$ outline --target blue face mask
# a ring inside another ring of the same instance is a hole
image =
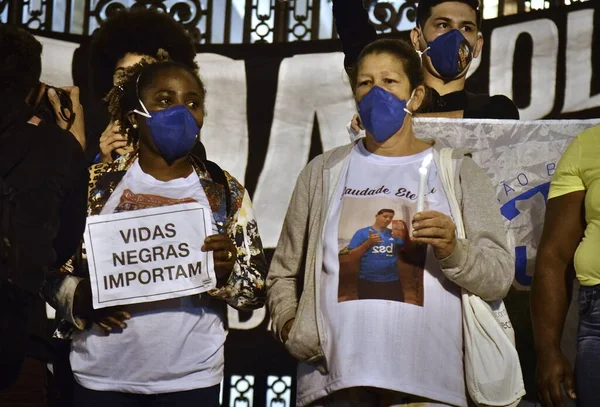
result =
[[[178,105],[150,114],[140,99],[140,103],[144,111],[133,110],[137,113],[147,118],[146,123],[149,129],[155,145],[163,158],[170,165],[177,159],[186,156],[191,150],[195,144],[199,135],[200,129],[192,113],[184,105]]]
[[[407,109],[407,105],[410,101],[401,100],[391,93],[375,85],[358,103],[358,109],[361,120],[364,127],[374,138],[377,143],[383,143],[395,134],[400,130],[405,120],[406,114],[413,114]]]
[[[428,44],[428,48],[421,53],[427,53],[435,70],[445,79],[452,79],[457,77],[465,71],[468,67],[473,58],[473,48],[459,30],[455,29],[439,36]]]

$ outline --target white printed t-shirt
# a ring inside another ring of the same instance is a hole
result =
[[[410,238],[418,191],[419,169],[424,158],[432,149],[407,157],[387,157],[370,154],[360,141],[352,150],[347,174],[343,175],[333,199],[324,232],[323,271],[321,275],[320,300],[325,329],[323,346],[329,370],[327,374],[320,373],[310,364],[300,364],[298,376],[298,405],[305,405],[341,389],[364,386],[385,389],[429,399],[435,402],[458,406],[467,406],[463,370],[462,314],[459,288],[445,278],[430,247],[412,243]],[[424,209],[435,210],[449,215],[450,211],[436,167],[431,162]],[[367,241],[373,233],[373,244]]]
[[[94,324],[92,329],[79,332],[74,335],[70,359],[75,378],[80,385],[93,390],[148,394],[184,391],[214,386],[220,383],[223,377],[225,332],[224,317],[218,309],[208,306],[210,299],[208,295],[197,295],[164,301],[126,306],[122,307],[131,314],[131,319],[126,321],[127,327],[120,332],[115,332],[105,335],[103,330]],[[137,159],[113,192],[100,214],[105,214],[189,202],[197,202],[210,210],[210,204],[194,170],[188,177],[162,182],[143,172]],[[213,218],[212,233],[218,233]]]

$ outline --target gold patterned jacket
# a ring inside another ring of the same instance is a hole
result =
[[[267,271],[267,265],[250,198],[244,187],[229,173],[225,172],[230,192],[231,213],[227,213],[224,187],[213,181],[202,163],[190,158],[208,199],[216,224],[218,233],[227,233],[237,249],[237,258],[233,270],[225,284],[208,292],[212,297],[223,300],[236,309],[255,309],[263,306],[265,299],[265,279]],[[64,265],[59,272],[47,278],[42,289],[42,293],[46,301],[57,310],[57,315],[63,318],[54,336],[67,339],[73,331],[73,327],[83,330],[86,326],[85,321],[73,316],[73,297],[78,283],[83,279],[88,277],[87,263],[85,259],[85,249],[82,244],[80,254],[75,256]],[[88,193],[88,216],[99,215],[108,200],[127,171],[137,158],[137,152],[121,156],[111,163],[99,163],[90,167],[90,179]]]

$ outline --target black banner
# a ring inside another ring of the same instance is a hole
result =
[[[308,160],[325,150],[348,141],[345,125],[353,115],[353,103],[343,68],[340,42],[332,40],[278,44],[210,45],[198,47],[200,68],[208,89],[208,119],[202,135],[210,157],[243,181],[254,200],[261,232],[270,258],[296,177]],[[600,117],[600,23],[600,3],[588,2],[572,6],[484,21],[483,32],[485,43],[481,58],[474,63],[466,88],[475,92],[507,95],[516,102],[523,120]],[[264,309],[248,314],[229,309],[230,331],[226,347],[226,377],[254,375],[254,406],[266,405],[267,376],[295,376],[295,363],[268,332],[269,319]],[[89,39],[70,36],[53,36],[63,41],[82,43],[73,58],[72,74],[74,83],[82,88],[91,157],[97,153],[98,138],[107,124],[106,107],[91,95],[87,62]],[[529,401],[535,397],[533,385],[534,361],[529,346],[523,364]],[[230,394],[226,392],[224,402],[228,406]],[[293,383],[288,389],[293,397],[295,393]]]

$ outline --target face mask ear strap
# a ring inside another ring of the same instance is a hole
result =
[[[416,50],[417,53],[422,60],[422,56],[430,49],[429,45],[425,50],[421,51],[420,50]]]
[[[416,91],[416,87],[412,92],[410,97],[406,104],[406,108],[405,106],[404,111],[408,114],[412,116],[413,113],[408,109],[408,106],[412,100]]]
[[[423,54],[425,54],[430,48],[428,45],[423,51],[417,50],[416,51],[420,58],[422,59]],[[423,38],[423,41],[424,39],[426,46],[427,42],[424,36],[423,31],[421,28],[422,27],[417,26],[417,28],[419,32],[419,37]]]
[[[136,95],[141,106],[143,110],[143,111],[137,110],[139,109],[134,109],[133,112],[147,118],[151,118],[152,117],[139,96],[139,81],[141,76],[141,72],[137,77],[136,82]]]

